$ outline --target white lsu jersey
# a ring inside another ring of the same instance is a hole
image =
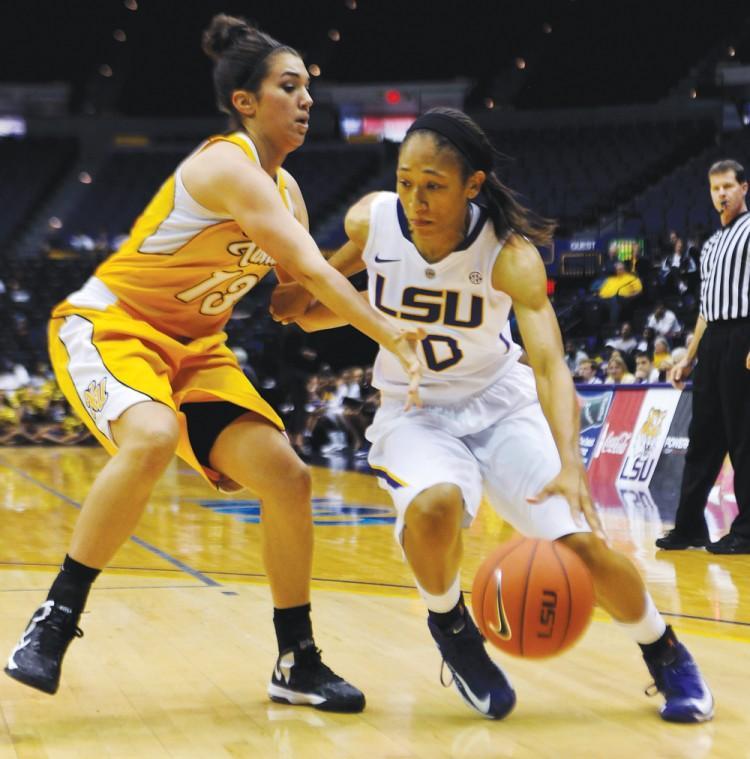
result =
[[[473,203],[469,234],[459,248],[437,263],[428,263],[412,243],[406,218],[396,193],[381,192],[371,205],[369,235],[363,254],[369,277],[368,291],[370,303],[394,325],[404,329],[422,327],[426,333],[421,348],[424,367],[420,395],[425,404],[455,404],[490,387],[517,362],[522,351],[512,340],[508,323],[511,300],[507,294],[492,287],[491,276],[494,263],[504,243],[498,239],[486,211]],[[408,384],[406,374],[397,359],[388,351],[380,349],[374,365],[373,383],[385,397],[404,398]]]

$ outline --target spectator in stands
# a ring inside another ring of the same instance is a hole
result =
[[[616,336],[607,340],[606,345],[609,346],[623,354],[632,353],[638,347],[638,341],[633,334],[632,325],[628,322],[624,322],[621,326]]]
[[[598,294],[599,298],[606,303],[609,310],[609,317],[611,322],[619,322],[621,312],[632,310],[633,300],[639,296],[643,289],[641,281],[635,274],[626,272],[625,264],[621,261],[616,261],[614,265],[615,273],[604,280]]]
[[[654,341],[654,346],[653,363],[655,367],[661,371],[662,369],[662,364],[666,361],[671,361],[671,355],[669,343],[664,337],[657,337]]]
[[[599,266],[594,280],[590,286],[590,292],[594,293],[598,293],[605,280],[609,277],[615,274],[615,263],[619,260],[618,255],[618,248],[617,244],[614,240],[610,245],[605,256]]]
[[[636,350],[641,352],[645,352],[652,356],[653,352],[653,347],[655,335],[653,328],[648,327],[644,327],[643,331],[637,345]]]
[[[27,369],[22,365],[12,360],[7,353],[0,358],[0,391],[14,391],[26,386],[30,383],[30,376]]]
[[[576,371],[575,378],[578,383],[591,385],[592,384],[602,384],[602,380],[598,377],[597,364],[593,359],[586,358],[580,362]]]
[[[615,355],[610,357],[607,366],[607,377],[604,384],[632,384],[636,381],[634,375],[630,373],[624,360],[621,356]]]
[[[668,309],[663,301],[658,301],[655,310],[647,317],[647,326],[653,330],[655,335],[669,339],[672,339],[681,331],[682,327],[674,312]]]
[[[577,368],[583,360],[587,359],[589,355],[576,345],[574,340],[568,338],[565,342],[565,361],[572,374],[575,374]]]
[[[660,271],[659,277],[663,293],[669,295],[676,295],[683,296],[695,291],[698,269],[695,260],[685,251],[682,239],[677,237],[674,244],[674,251],[664,259]]]
[[[632,251],[633,258],[631,268],[641,282],[643,287],[643,296],[646,300],[650,300],[651,290],[651,278],[652,264],[640,243],[634,243]]]
[[[317,388],[317,377],[310,386],[310,378],[315,376],[320,364],[317,352],[308,345],[304,333],[297,328],[284,330],[280,337],[281,343],[281,360],[279,370],[282,396],[291,410],[285,421],[292,445],[299,452],[305,452],[305,432],[309,429],[307,424],[309,411],[307,407]]]
[[[20,432],[20,423],[18,417],[17,411],[5,402],[5,397],[0,404],[0,445],[12,445],[17,442]]]
[[[644,383],[655,383],[659,381],[659,370],[653,364],[650,356],[648,353],[640,351],[636,353],[636,359],[635,382],[639,384]]]

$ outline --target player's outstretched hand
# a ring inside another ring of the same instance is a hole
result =
[[[424,330],[420,329],[401,331],[387,348],[397,357],[408,376],[409,382],[406,401],[404,407],[405,412],[414,407],[421,407],[422,403],[419,394],[419,385],[422,374],[422,368],[416,349],[417,343],[425,337]]]
[[[269,310],[274,320],[283,324],[291,323],[304,314],[313,300],[313,295],[295,281],[277,285],[272,292]]]
[[[748,370],[750,370],[750,352],[749,352],[746,357],[746,360],[745,365]]]
[[[598,537],[607,543],[609,542],[591,496],[583,463],[579,465],[573,465],[562,468],[559,474],[534,496],[527,498],[527,503],[538,504],[555,494],[567,499],[574,521],[581,526],[584,519]]]

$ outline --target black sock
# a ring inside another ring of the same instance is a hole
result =
[[[457,622],[465,617],[466,613],[465,605],[462,592],[457,603],[450,611],[442,613],[428,610],[429,619],[433,621],[442,632],[447,632],[454,628]]]
[[[56,604],[65,610],[69,609],[77,618],[83,610],[92,584],[99,574],[101,570],[91,568],[74,560],[70,556],[66,555],[60,571],[49,592],[48,599],[54,600]]]
[[[280,653],[301,644],[312,645],[313,639],[311,617],[311,605],[309,604],[284,609],[274,608],[273,620]]]
[[[674,658],[677,639],[671,627],[667,626],[665,631],[661,637],[653,643],[649,644],[639,644],[645,659],[649,661],[668,662]]]

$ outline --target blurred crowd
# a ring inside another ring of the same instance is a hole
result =
[[[14,363],[6,357],[0,357],[0,445],[53,444],[78,445],[94,441],[85,427],[69,406],[51,374],[48,365],[39,363],[31,374],[23,365]]]
[[[659,243],[651,242],[649,258],[637,242],[624,249],[612,243],[596,275],[576,284],[583,296],[576,298],[580,318],[569,325],[563,318],[565,360],[576,382],[587,384],[659,383],[667,381],[670,368],[685,355],[697,313],[699,279],[697,258],[703,238],[693,233],[686,241],[674,230]],[[355,358],[340,355],[354,347],[344,338],[339,339],[334,358],[320,343],[296,329],[279,327],[269,318],[266,305],[272,282],[259,284],[257,297],[239,305],[227,327],[228,341],[248,377],[282,414],[293,446],[304,456],[350,455],[365,458],[368,446],[364,433],[379,403],[377,392],[372,386],[372,368],[366,365],[345,366]],[[25,445],[35,443],[81,444],[92,440],[63,398],[46,363],[46,323],[52,305],[77,288],[107,251],[97,248],[82,256],[52,255],[6,268],[6,277],[0,280],[0,317],[4,326],[0,333],[0,445]],[[559,313],[562,303],[559,290],[551,297]]]

